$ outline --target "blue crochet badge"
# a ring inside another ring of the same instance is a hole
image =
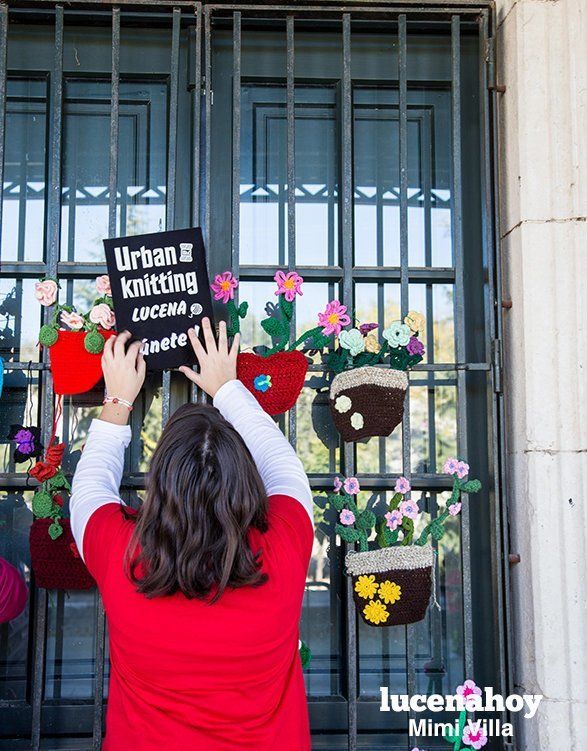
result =
[[[264,393],[270,389],[272,385],[270,375],[263,374],[256,377],[253,383],[255,390],[259,391]]]

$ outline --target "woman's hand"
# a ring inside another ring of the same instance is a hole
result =
[[[102,358],[102,367],[106,388],[107,396],[121,398],[133,403],[141,389],[145,379],[146,367],[144,358],[140,351],[142,345],[142,341],[136,341],[126,347],[131,335],[127,330],[116,336],[111,337],[105,342]]]
[[[212,331],[209,318],[202,318],[202,328],[204,333],[205,349],[197,336],[194,329],[189,329],[188,334],[200,368],[199,374],[187,366],[182,366],[178,369],[211,397],[228,381],[236,379],[236,361],[240,339],[240,334],[235,335],[230,351],[228,347],[226,324],[223,320],[219,325],[219,337],[217,345]]]

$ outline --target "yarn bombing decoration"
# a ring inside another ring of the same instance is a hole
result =
[[[237,358],[237,377],[255,397],[265,411],[272,416],[288,411],[295,404],[304,385],[308,364],[306,357],[297,347],[311,341],[312,349],[320,349],[328,344],[332,332],[341,330],[323,321],[324,314],[320,314],[318,325],[300,336],[296,341],[290,344],[290,336],[296,295],[302,296],[303,278],[294,271],[277,271],[274,278],[277,288],[278,306],[267,305],[268,317],[261,321],[261,327],[271,338],[272,346],[264,348],[262,352],[240,352]],[[228,315],[227,333],[232,337],[240,331],[240,322],[247,316],[248,304],[244,301],[237,307],[234,298],[239,282],[229,270],[215,276],[211,286],[215,299],[226,304]],[[341,306],[344,314],[347,309]]]
[[[28,589],[22,575],[19,570],[3,558],[0,557],[0,624],[6,623],[20,615],[25,608],[28,596]]]
[[[58,280],[46,277],[35,283],[35,296],[42,306],[53,307],[53,312],[48,322],[42,326],[39,333],[39,344],[50,349],[50,366],[53,376],[54,390],[57,395],[70,395],[83,393],[92,389],[102,378],[101,355],[106,339],[115,334],[115,320],[109,280],[105,274],[96,278],[98,296],[87,313],[79,313],[73,306],[57,304]]]
[[[22,463],[32,459],[37,458],[42,455],[44,448],[41,442],[40,435],[40,429],[37,427],[27,427],[23,425],[16,425],[12,424],[10,428],[7,439],[16,442],[16,447],[13,452],[13,456],[15,463]]]
[[[335,533],[347,543],[358,544],[359,552],[349,551],[345,557],[346,573],[352,577],[354,602],[363,620],[369,626],[404,625],[422,620],[425,616],[432,590],[434,561],[434,553],[428,539],[441,540],[445,533],[445,521],[461,512],[461,494],[478,493],[481,488],[480,481],[467,478],[469,467],[465,462],[449,458],[442,470],[453,477],[453,488],[445,509],[435,518],[426,523],[417,536],[414,528],[422,516],[417,501],[410,499],[411,485],[405,477],[398,478],[395,484],[395,492],[388,505],[385,515],[379,519],[371,509],[360,509],[355,498],[360,489],[357,478],[335,479],[333,492],[327,496],[326,502],[336,513]],[[370,537],[374,531],[376,535],[370,550]]]
[[[356,441],[375,436],[388,436],[403,419],[405,397],[408,386],[407,370],[423,360],[424,347],[418,337],[424,326],[424,316],[411,310],[402,321],[395,321],[382,332],[383,344],[379,340],[374,331],[379,328],[377,323],[365,323],[356,328],[336,332],[338,336],[338,348],[327,356],[326,365],[335,372],[330,391],[330,405],[334,423],[345,441]],[[378,363],[388,365],[389,369],[377,368]]]

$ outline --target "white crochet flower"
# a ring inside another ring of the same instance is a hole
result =
[[[340,413],[346,413],[350,409],[352,405],[352,401],[349,397],[345,395],[341,395],[336,398],[335,403],[335,409]]]
[[[350,420],[351,426],[356,430],[361,429],[364,425],[364,419],[361,413],[357,412],[352,414]]]

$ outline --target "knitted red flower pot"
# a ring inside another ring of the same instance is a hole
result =
[[[362,619],[367,625],[379,627],[397,625],[403,625],[420,621],[425,617],[432,589],[433,550],[431,546],[420,546],[412,545],[391,547],[360,553],[351,552],[347,554],[345,562],[347,573],[352,576],[354,601]]]
[[[239,353],[237,360],[237,377],[255,397],[264,410],[271,415],[277,415],[287,411],[294,405],[304,385],[308,364],[304,355],[297,350],[286,352],[281,352],[265,357],[251,353]]]
[[[408,386],[408,379],[405,371],[365,366],[340,373],[333,379],[330,390],[330,403],[333,420],[344,441],[351,442],[374,436],[388,436],[403,419],[405,394]]]
[[[29,537],[31,560],[31,566],[34,572],[36,585],[45,589],[84,590],[93,587],[95,583],[79,554],[71,532],[69,519],[59,519],[64,531],[55,541],[49,536],[48,529],[53,520],[50,518],[34,519],[31,526]]]
[[[86,392],[93,388],[102,378],[101,354],[94,354],[87,351],[84,344],[84,340],[87,332],[83,331],[60,331],[56,342],[50,348],[50,362],[55,394],[70,395]],[[106,339],[116,334],[114,330],[100,330],[101,335]]]

